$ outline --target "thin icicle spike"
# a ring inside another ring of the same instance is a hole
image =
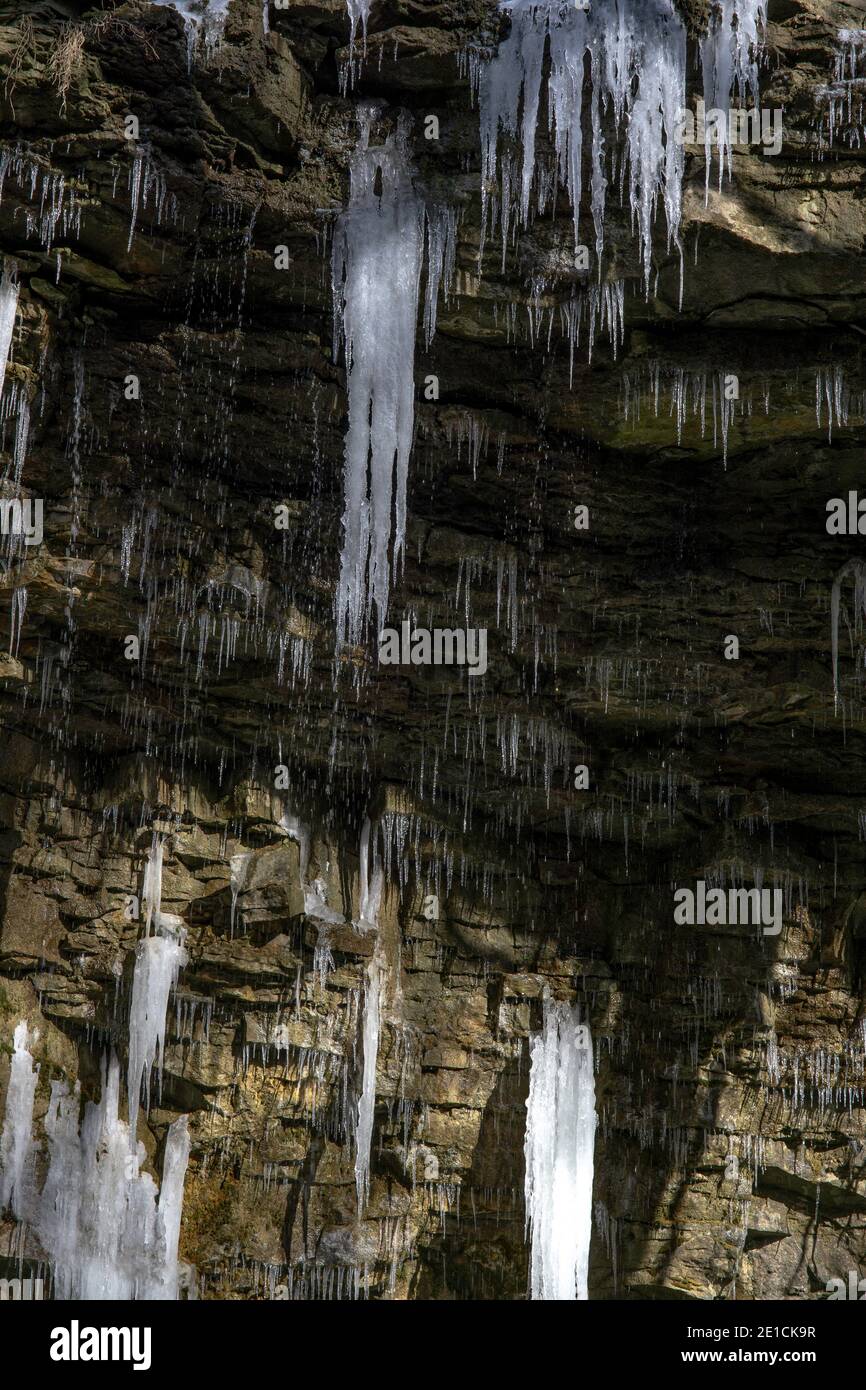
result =
[[[17,1220],[27,1220],[32,1197],[34,1149],[32,1139],[32,1124],[34,1100],[39,1071],[29,1050],[29,1035],[26,1021],[22,1021],[15,1027],[10,1078],[7,1094],[4,1123],[0,1145],[0,1211],[8,1207]]]
[[[579,1024],[577,1007],[544,998],[543,1030],[530,1038],[530,1070],[525,1147],[526,1170],[525,1185],[527,1225],[531,1241],[531,1295],[534,1300],[587,1300],[587,1282],[592,1213],[593,1161],[596,1119],[592,1044],[588,1026]]]
[[[579,223],[583,186],[583,107],[587,57],[589,61],[591,148],[591,209],[600,271],[605,247],[605,213],[609,175],[603,124],[609,111],[625,141],[628,192],[633,224],[639,236],[647,293],[649,289],[653,224],[659,198],[664,202],[669,243],[680,249],[684,150],[674,134],[686,97],[686,30],[671,0],[594,0],[588,11],[553,0],[500,0],[500,9],[511,13],[511,33],[480,73],[483,228],[488,222],[490,189],[501,179],[501,225],[504,259],[514,200],[521,224],[529,222],[531,198],[536,181],[536,141],[545,53],[550,47],[549,107],[560,181],[568,191],[573,210],[575,247],[581,244]],[[518,171],[514,154],[499,148],[502,135],[522,144],[522,168]],[[519,195],[513,199],[512,188],[519,184]]]
[[[149,935],[152,928],[158,928],[161,912],[162,873],[163,863],[163,840],[155,831],[147,857],[144,873],[142,892],[142,905],[145,935]]]
[[[369,1175],[376,1093],[376,1076],[380,1029],[381,986],[384,961],[381,944],[377,938],[373,956],[365,972],[363,1014],[361,1027],[363,1054],[361,1093],[358,1102],[356,1132],[355,1175],[359,1216],[363,1213],[369,1194]],[[372,822],[367,818],[362,829],[360,845],[359,906],[358,930],[379,933],[378,917],[384,883],[383,867],[376,863],[372,848],[374,839]]]
[[[376,1093],[376,1075],[380,1028],[381,966],[378,949],[366,969],[362,1030],[363,1064],[361,1093],[358,1102],[355,1163],[354,1167],[359,1215],[363,1214],[369,1195],[369,1176]]]
[[[701,44],[705,106],[707,111],[722,110],[727,118],[729,104],[735,97],[739,102],[758,105],[760,97],[758,63],[767,16],[767,0],[713,0],[708,31]],[[721,123],[718,138],[714,137],[715,124],[708,119],[705,137],[706,165],[706,195],[708,199],[713,144],[718,142],[718,177],[721,190],[724,170],[733,173],[731,129],[728,118]]]
[[[0,396],[3,390],[16,317],[19,293],[19,285],[17,277],[17,268],[15,262],[8,259],[4,261],[2,278],[0,278]]]

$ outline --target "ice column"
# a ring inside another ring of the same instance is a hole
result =
[[[588,1026],[579,1024],[577,1008],[545,998],[542,1032],[530,1037],[530,1073],[525,1143],[527,1228],[531,1239],[531,1295],[534,1300],[586,1300],[591,1228],[594,1142],[596,1121],[592,1044]]]
[[[167,1010],[170,995],[188,958],[182,943],[182,931],[177,935],[157,935],[143,938],[137,943],[129,1021],[128,1090],[130,1137],[135,1142],[138,1111],[144,1082],[145,1106],[149,1104],[150,1078],[153,1065],[158,1062],[158,1081],[161,1088]]]
[[[504,259],[513,207],[524,225],[529,219],[533,188],[541,211],[548,199],[536,175],[536,141],[545,53],[550,48],[549,108],[560,181],[568,190],[573,210],[575,245],[580,245],[579,216],[583,184],[585,62],[589,63],[591,205],[599,263],[604,252],[604,223],[608,178],[603,121],[610,110],[625,143],[625,164],[622,175],[640,245],[647,287],[649,283],[653,224],[659,199],[664,202],[669,242],[680,248],[684,151],[675,134],[686,95],[686,31],[672,0],[594,0],[587,10],[555,0],[500,0],[499,8],[511,13],[511,32],[478,75],[481,116],[483,226],[487,226],[490,188],[501,182],[501,228]],[[501,135],[522,144],[522,165],[509,150],[500,151]]]
[[[180,917],[161,911],[164,841],[155,831],[145,866],[142,894],[145,936],[137,943],[129,1021],[129,1047],[127,1080],[130,1127],[132,1143],[136,1140],[138,1110],[144,1081],[145,1104],[149,1104],[150,1075],[154,1063],[158,1062],[161,1087],[167,1009],[170,995],[188,958],[183,945],[184,927]]]
[[[336,608],[337,640],[354,644],[364,640],[374,609],[380,626],[386,619],[392,569],[396,572],[404,546],[407,472],[414,425],[414,355],[424,237],[424,207],[413,188],[403,135],[391,136],[382,147],[369,148],[369,128],[365,125],[350,167],[351,201],[336,226],[332,265],[335,318],[335,354],[340,330],[345,343],[349,422],[344,469],[345,488],[344,535]],[[394,514],[393,556],[388,556]]]
[[[252,857],[250,852],[240,852],[231,856],[229,863],[230,872],[231,909],[230,914],[230,937],[233,938],[237,909],[238,898],[244,886]]]
[[[34,1063],[28,1047],[29,1036],[26,1021],[20,1021],[14,1032],[13,1051],[3,1130],[0,1139],[0,1211],[8,1206],[17,1220],[27,1220],[32,1197],[33,1165],[32,1121],[34,1101],[39,1069]]]
[[[16,263],[5,259],[0,286],[0,395],[2,395],[18,304],[19,288]]]
[[[407,475],[414,428],[414,360],[421,277],[426,242],[429,256],[423,325],[428,346],[435,331],[440,282],[448,293],[455,262],[456,217],[450,208],[427,209],[415,189],[403,126],[379,147],[369,146],[371,110],[363,114],[359,143],[350,163],[350,200],[335,229],[332,263],[335,357],[341,338],[345,345],[349,422],[344,459],[343,547],[335,610],[338,643],[357,644],[365,639],[374,616],[379,627],[386,619],[392,577],[398,573],[405,540]]]

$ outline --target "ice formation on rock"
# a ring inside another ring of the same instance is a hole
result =
[[[542,1031],[530,1038],[530,1072],[525,1145],[526,1172],[525,1183],[527,1226],[531,1241],[531,1293],[533,1300],[571,1300],[588,1298],[587,1280],[592,1214],[593,1160],[596,1119],[592,1045],[588,1026],[579,1024],[577,1007],[545,999]]]
[[[572,202],[575,245],[581,245],[579,225],[583,189],[584,97],[588,82],[590,119],[591,208],[599,266],[604,253],[606,200],[610,178],[603,122],[610,111],[624,143],[625,164],[622,171],[634,225],[638,232],[647,288],[650,274],[653,223],[659,201],[664,203],[669,241],[679,249],[684,151],[673,135],[686,97],[686,30],[671,0],[594,0],[589,10],[551,0],[500,0],[500,9],[511,13],[511,32],[479,74],[484,224],[488,221],[491,189],[501,180],[500,216],[504,259],[514,211],[523,225],[529,221],[533,191],[541,212],[551,192],[537,174],[536,142],[545,54],[549,50],[549,119],[554,135],[558,175]],[[522,164],[503,144],[503,135],[522,144]]]
[[[854,579],[854,633],[862,630],[863,619],[866,614],[866,566],[859,560],[848,561],[840,570],[833,581],[831,593],[831,654],[834,696],[834,707],[838,713],[840,697],[839,674],[839,634],[841,607],[841,595],[843,582],[851,575]]]
[[[354,644],[363,640],[375,609],[379,626],[386,618],[392,570],[396,571],[404,545],[407,471],[414,424],[414,355],[423,246],[423,205],[414,190],[404,140],[391,136],[384,146],[370,149],[367,125],[351,164],[351,194],[349,206],[337,223],[333,254],[333,289],[337,328],[345,340],[349,420],[345,452],[345,483],[344,536],[336,610],[338,640]],[[389,555],[392,511],[395,519],[393,556]]]
[[[354,43],[359,32],[366,38],[367,25],[371,8],[372,0],[347,0],[347,7],[351,25],[351,42]]]
[[[4,1124],[0,1144],[0,1210],[9,1207],[17,1221],[26,1219],[32,1198],[33,1162],[32,1122],[34,1101],[39,1069],[34,1063],[29,1048],[29,1036],[26,1021],[22,1020],[15,1029],[10,1077],[6,1100]]]
[[[45,1123],[51,1163],[33,1223],[52,1263],[56,1298],[92,1300],[171,1299],[177,1298],[177,1244],[189,1145],[185,1115],[169,1126],[164,1155],[162,1189],[159,1193],[152,1177],[139,1169],[145,1155],[143,1144],[135,1144],[128,1125],[118,1118],[119,1065],[113,1056],[104,1074],[100,1103],[87,1103],[79,1130],[79,1092],[70,1093],[64,1082],[54,1082]]]
[[[377,950],[366,969],[362,1026],[363,1068],[361,1093],[358,1100],[355,1161],[354,1167],[359,1215],[363,1213],[369,1193],[369,1176],[376,1093],[376,1079],[380,1026],[381,982],[381,961]]]
[[[816,98],[824,109],[827,143],[831,147],[840,136],[844,144],[859,150],[866,141],[866,29],[843,29],[838,31],[834,62],[833,81],[816,89]],[[823,147],[824,132],[822,128],[820,139]]]
[[[0,1180],[0,1208],[10,1203],[13,1216],[32,1225],[49,1259],[54,1279],[54,1297],[60,1300],[167,1300],[178,1298],[177,1252],[184,1184],[190,1146],[185,1115],[169,1126],[166,1140],[161,1191],[151,1176],[139,1170],[146,1152],[118,1115],[120,1071],[115,1055],[104,1070],[100,1103],[88,1102],[79,1126],[80,1087],[70,1092],[65,1081],[53,1081],[45,1124],[50,1162],[42,1192],[37,1194],[32,1179],[32,1112],[37,1072],[29,1049],[25,1022],[16,1027],[12,1072],[0,1149],[3,1165]]]
[[[207,58],[218,47],[222,39],[229,8],[230,0],[153,0],[154,4],[173,7],[182,17],[187,37],[188,66],[191,70],[197,46],[201,42]]]
[[[336,606],[337,641],[355,645],[364,639],[374,617],[379,627],[386,619],[391,582],[399,568],[405,541],[407,472],[414,430],[414,357],[425,235],[430,248],[426,322],[428,336],[435,330],[435,307],[440,277],[453,263],[453,215],[429,216],[414,186],[405,133],[402,129],[377,147],[370,147],[370,113],[362,121],[361,138],[350,164],[351,200],[336,225],[332,262],[336,357],[340,338],[345,342],[349,424],[345,448],[343,542]]]
[[[155,1064],[158,1068],[158,1084],[161,1089],[167,1010],[170,995],[176,984],[180,970],[187,963],[187,953],[182,945],[182,931],[178,934],[146,936],[137,943],[129,1023],[128,1094],[131,1136],[135,1138],[139,1105],[143,1085],[146,1106],[149,1102],[151,1070]]]
[[[0,396],[2,394],[11,346],[18,303],[19,289],[16,264],[12,261],[5,259],[0,284]]]
[[[763,31],[767,20],[767,0],[713,0],[708,30],[701,44],[705,106],[707,111],[720,110],[726,114],[731,100],[757,107],[760,99],[758,65]],[[713,142],[718,144],[719,184],[721,188],[724,169],[732,173],[732,152],[731,123],[727,119],[717,126],[707,120],[705,136],[707,190],[709,186]]]
[[[361,1092],[358,1103],[356,1133],[355,1175],[359,1215],[363,1212],[369,1194],[369,1174],[376,1092],[376,1075],[380,1028],[381,989],[384,960],[380,942],[377,938],[373,956],[365,972],[363,1013],[361,1026],[363,1055]],[[359,911],[358,929],[378,933],[378,917],[385,876],[372,853],[373,827],[368,817],[363,826],[360,847]],[[372,872],[370,868],[371,856],[374,862]]]

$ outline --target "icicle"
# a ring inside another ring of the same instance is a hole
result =
[[[839,648],[839,631],[842,581],[853,573],[855,582],[854,603],[854,614],[855,628],[859,626],[862,614],[866,614],[866,568],[861,561],[853,560],[843,566],[834,579],[831,592],[831,652],[834,698],[834,710],[837,714],[840,696],[838,670]]]
[[[381,983],[384,963],[381,942],[377,939],[374,954],[366,970],[362,1028],[363,1064],[361,1092],[358,1103],[356,1133],[355,1175],[359,1216],[363,1213],[369,1194],[369,1171],[376,1093],[376,1074],[380,1028]],[[378,932],[378,916],[384,882],[383,868],[376,864],[370,874],[370,853],[373,827],[368,817],[363,826],[360,847],[359,910],[358,930]]]
[[[0,282],[0,395],[2,395],[17,310],[19,291],[16,262],[6,259],[4,263],[2,278]]]
[[[369,1174],[376,1092],[376,1078],[380,1025],[381,965],[378,949],[366,969],[362,1030],[363,1059],[362,1090],[358,1101],[355,1162],[354,1166],[359,1217],[363,1213],[369,1194]]]
[[[358,929],[364,931],[378,931],[378,915],[383,884],[383,874],[378,866],[370,874],[370,855],[373,830],[372,823],[368,816],[363,823],[359,851],[360,873],[359,912]]]
[[[584,1300],[588,1298],[587,1283],[592,1214],[593,1156],[596,1119],[592,1045],[588,1027],[578,1024],[578,1008],[552,1001],[545,995],[543,1030],[530,1038],[530,1072],[525,1145],[527,1226],[531,1239],[531,1293],[534,1300]]]
[[[241,852],[231,856],[229,863],[230,869],[231,910],[230,915],[230,937],[233,937],[236,917],[238,897],[243,888],[248,871],[251,858],[251,852]]]
[[[347,0],[347,7],[351,25],[351,32],[350,43],[354,45],[360,29],[364,42],[366,42],[367,27],[372,0]]]
[[[404,133],[389,137],[383,147],[369,148],[369,115],[363,122],[359,145],[351,161],[351,201],[336,226],[332,264],[336,351],[340,333],[345,341],[349,423],[345,452],[345,499],[341,569],[336,601],[337,641],[355,644],[363,640],[375,609],[378,626],[386,620],[392,572],[397,572],[404,547],[407,473],[414,426],[414,354],[424,236],[424,209],[413,188]],[[392,515],[395,519],[393,555],[389,557]]]
[[[135,1142],[138,1112],[143,1082],[146,1107],[149,1103],[150,1076],[153,1065],[158,1063],[158,1083],[161,1088],[167,1010],[170,994],[176,984],[179,973],[189,958],[182,944],[182,930],[179,936],[147,936],[137,943],[129,1023],[128,1094],[130,1138]]]
[[[26,1021],[22,1020],[14,1031],[13,1050],[2,1137],[0,1137],[0,1210],[9,1207],[17,1221],[29,1218],[32,1195],[34,1150],[32,1140],[32,1123],[34,1100],[39,1071],[29,1050],[29,1037]]]
[[[144,873],[142,892],[142,900],[145,935],[150,935],[152,925],[158,929],[161,912],[162,871],[163,863],[163,839],[154,831],[151,847],[148,853]]]
[[[164,1232],[165,1250],[161,1270],[162,1298],[175,1301],[178,1296],[178,1279],[177,1256],[182,1210],[184,1185],[190,1150],[190,1138],[188,1130],[188,1118],[184,1114],[170,1125],[167,1133],[163,1166],[163,1174],[159,1200],[159,1214]]]

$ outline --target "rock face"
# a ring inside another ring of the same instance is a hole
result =
[[[863,11],[842,0],[770,0],[760,103],[785,112],[782,153],[736,149],[733,179],[705,194],[704,148],[687,146],[683,199],[684,273],[658,222],[649,299],[627,211],[610,190],[605,281],[624,295],[624,331],[569,343],[568,320],[597,284],[575,265],[567,199],[506,242],[481,241],[480,143],[465,56],[508,30],[486,0],[374,0],[366,41],[351,48],[344,0],[291,0],[280,6],[232,0],[222,40],[189,53],[181,15],[142,0],[87,11],[71,0],[0,19],[0,250],[18,263],[19,307],[2,405],[4,492],[44,501],[43,543],[3,542],[0,684],[0,1100],[18,1019],[38,1030],[37,1131],[57,1076],[96,1096],[106,1050],[122,1055],[146,859],[155,831],[165,844],[161,910],[183,919],[189,960],[170,1010],[162,1087],[138,1130],[158,1175],[169,1122],[187,1112],[192,1140],[180,1247],[206,1298],[525,1299],[527,1292],[523,1150],[530,1033],[540,1028],[543,995],[581,1003],[595,1043],[598,1118],[589,1298],[813,1298],[866,1263],[864,644],[856,567],[841,581],[838,699],[831,661],[833,579],[860,554],[860,537],[827,534],[827,502],[863,485],[866,207],[857,84],[829,139],[828,104],[840,30],[857,28]],[[390,620],[488,628],[489,668],[482,680],[449,668],[376,665],[375,643],[335,656],[333,604],[340,563],[346,365],[332,354],[331,231],[346,198],[360,102],[374,102],[374,140],[408,120],[416,189],[458,214],[456,271],[429,352],[419,338],[405,566],[392,589]],[[698,882],[782,890],[783,929],[674,921],[674,891]],[[383,978],[369,1200],[359,1214],[353,1164],[366,982],[375,951]],[[375,934],[365,928],[359,845],[368,816],[387,880]],[[694,45],[708,6],[680,4]],[[7,1218],[1,1255],[18,1236]]]

